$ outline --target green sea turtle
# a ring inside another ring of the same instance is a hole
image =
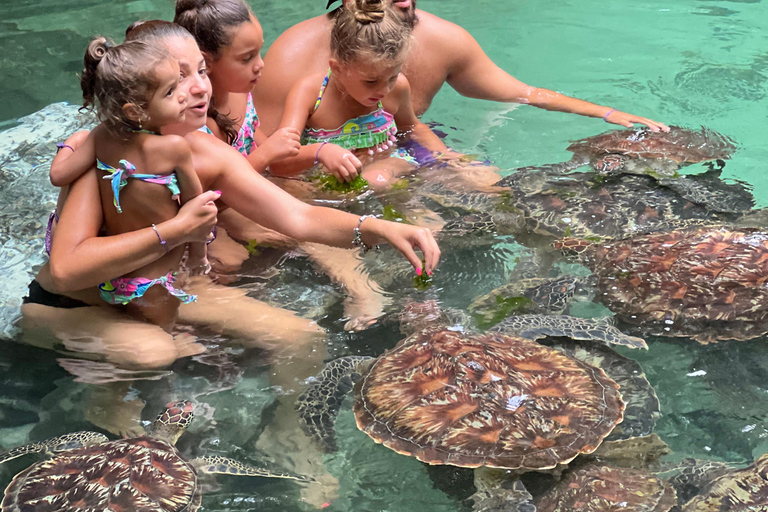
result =
[[[624,404],[618,392],[618,385],[601,370],[529,340],[497,333],[473,334],[437,326],[424,328],[401,341],[394,349],[377,358],[346,357],[332,361],[299,398],[299,410],[308,433],[332,449],[334,445],[333,423],[345,391],[354,385],[355,397],[354,411],[358,427],[374,440],[400,453],[410,455],[430,464],[446,464],[464,467],[499,467],[518,470],[543,470],[566,464],[580,454],[591,453],[623,418]]]
[[[225,457],[217,456],[205,456],[186,461],[174,446],[193,418],[193,404],[188,401],[170,402],[143,436],[112,441],[97,432],[78,432],[17,448],[0,455],[0,463],[31,453],[47,452],[54,456],[31,466],[17,475],[6,489],[1,512],[61,511],[66,512],[100,510],[158,512],[178,511],[193,512],[200,506],[201,496],[198,480],[198,472],[291,479],[306,482],[311,480],[298,475],[253,467]]]
[[[556,485],[535,501],[537,512],[569,512],[573,511],[600,512],[619,510],[630,512],[667,512],[677,504],[674,488],[663,479],[644,470],[612,467],[607,465],[592,463],[571,471]]]
[[[764,512],[768,511],[768,454],[764,454],[748,467],[741,469],[726,469],[720,463],[711,467],[704,465],[704,471],[697,474],[702,480],[698,482],[700,488],[695,496],[680,506],[680,512],[732,512],[741,511]]]
[[[627,174],[647,175],[657,179],[661,185],[672,189],[691,202],[703,205],[714,211],[738,213],[728,196],[711,190],[687,177],[681,176],[677,172],[682,166],[696,163],[714,161],[720,162],[729,158],[736,148],[733,140],[703,126],[700,131],[671,125],[669,132],[654,132],[648,129],[633,129],[615,130],[572,142],[566,149],[574,154],[568,162],[534,167],[548,173],[565,173],[588,164],[601,175]]]
[[[730,206],[725,213],[690,201],[674,190],[660,185],[654,178],[643,176],[600,177],[592,173],[574,173],[561,176],[539,171],[529,171],[511,173],[494,187],[475,190],[458,187],[449,180],[435,177],[420,184],[409,208],[415,208],[414,204],[420,204],[441,214],[448,221],[443,229],[460,237],[470,232],[477,231],[513,236],[524,245],[535,246],[541,244],[541,236],[556,238],[567,236],[604,240],[620,239],[641,232],[651,232],[680,219],[699,219],[715,221],[732,221],[738,217],[729,211],[743,212],[754,206],[754,199],[749,189],[740,183],[726,184],[719,177],[720,172],[715,170],[687,178],[686,183],[690,182],[707,191],[710,197],[718,197]]]
[[[755,338],[768,332],[768,289],[765,285],[768,280],[768,231],[754,228],[734,228],[718,225],[683,225],[667,232],[637,236],[604,244],[596,244],[580,240],[566,239],[556,243],[556,247],[579,254],[595,275],[597,291],[596,298],[615,313],[623,323],[636,326],[643,334],[692,337],[703,344],[726,339],[743,340]]]

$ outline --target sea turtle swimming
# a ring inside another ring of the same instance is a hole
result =
[[[636,326],[644,334],[667,336],[688,336],[705,343],[728,339],[745,340],[758,337],[768,332],[768,288],[764,285],[768,279],[768,232],[762,229],[682,224],[679,228],[666,232],[637,236],[604,244],[598,244],[572,239],[562,240],[555,245],[568,252],[577,252],[596,277],[597,298],[625,323]]]
[[[535,169],[551,173],[564,173],[588,164],[601,175],[624,174],[646,175],[657,179],[661,185],[671,188],[690,201],[707,207],[712,210],[726,212],[735,212],[733,204],[729,204],[727,197],[712,193],[705,187],[677,173],[678,169],[685,165],[710,161],[722,161],[729,158],[736,148],[732,140],[703,126],[699,131],[677,126],[671,126],[669,132],[654,132],[646,128],[614,130],[573,142],[566,149],[574,154],[568,162],[535,167]]]
[[[344,395],[356,378],[354,410],[358,427],[376,441],[400,453],[410,455],[430,464],[447,464],[465,467],[499,467],[518,470],[543,470],[566,464],[580,454],[592,452],[623,418],[624,404],[618,392],[618,385],[598,369],[555,350],[525,339],[496,333],[475,334],[429,326],[404,339],[392,350],[377,358],[346,357],[333,361],[299,398],[299,409],[308,433],[333,449],[333,421]]]
[[[644,470],[612,467],[606,464],[589,464],[570,472],[556,485],[542,496],[535,500],[537,512],[569,512],[573,511],[594,512],[602,512],[612,510],[620,510],[628,512],[666,512],[673,508],[677,503],[674,489],[668,482]]]
[[[768,454],[764,454],[748,467],[741,469],[728,469],[722,464],[709,465],[705,463],[702,471],[695,474],[699,478],[697,494],[679,507],[680,512],[728,512],[745,511],[764,512],[768,511]],[[688,478],[685,483],[690,483]]]
[[[193,512],[200,506],[201,496],[198,480],[198,472],[294,479],[305,482],[311,479],[285,472],[272,471],[250,466],[222,456],[205,456],[186,461],[174,446],[193,418],[193,404],[188,401],[170,402],[143,436],[112,441],[97,432],[78,432],[17,448],[0,455],[0,463],[30,453],[45,452],[53,454],[51,458],[34,464],[17,475],[6,489],[1,512],[61,511],[66,512],[104,510],[158,512],[178,511]]]
[[[525,245],[534,246],[541,243],[541,236],[557,238],[568,236],[606,240],[621,238],[641,232],[651,232],[680,219],[697,219],[717,221],[732,221],[737,216],[729,211],[743,212],[754,206],[754,199],[750,191],[741,183],[727,184],[720,179],[718,169],[685,179],[688,186],[692,183],[706,190],[710,197],[728,205],[726,212],[690,201],[674,190],[660,185],[653,177],[632,175],[602,178],[592,173],[574,173],[566,175],[554,175],[547,172],[533,171],[514,172],[493,187],[479,190],[467,190],[465,185],[460,189],[448,178],[428,175],[419,186],[409,208],[414,208],[414,204],[421,204],[440,213],[448,221],[443,229],[458,234],[460,239],[465,233],[476,231],[488,231],[502,235],[515,235],[516,239]]]

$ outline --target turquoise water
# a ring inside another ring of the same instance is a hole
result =
[[[521,80],[671,124],[709,127],[734,138],[741,148],[727,164],[722,177],[749,182],[760,207],[768,206],[768,179],[763,171],[768,160],[764,123],[768,115],[768,4],[758,1],[540,1],[476,0],[471,2],[420,0],[419,7],[463,24],[499,65]],[[701,346],[689,340],[651,339],[649,352],[623,352],[639,361],[659,394],[663,413],[656,430],[675,452],[673,456],[746,461],[768,450],[768,353],[765,339]],[[85,44],[94,32],[118,38],[126,25],[135,18],[169,18],[172,10],[168,0],[145,0],[125,2],[49,0],[4,5],[0,31],[1,127],[14,127],[17,119],[58,101],[78,101],[77,73]],[[202,413],[179,445],[188,453],[220,453],[252,463],[270,463],[254,444],[270,418],[273,402],[284,391],[272,385],[269,376],[276,370],[259,352],[225,348],[223,360],[182,361],[173,367],[173,373],[133,383],[118,395],[147,403],[141,418],[149,421],[171,397],[189,397],[201,404]],[[431,477],[425,465],[374,444],[356,429],[349,405],[342,411],[337,428],[341,451],[325,458],[326,467],[341,481],[340,496],[327,511],[467,511],[462,499],[472,492],[465,471],[447,471]],[[446,86],[424,119],[445,125],[451,145],[465,152],[486,155],[502,169],[567,160],[567,141],[601,132],[608,127],[599,120],[462,98]],[[0,449],[91,426],[86,417],[105,389],[80,383],[59,367],[54,354],[4,342],[0,362]],[[19,299],[35,265],[41,264],[39,232],[55,192],[46,184],[45,167],[50,142],[64,138],[52,121],[41,120],[36,130],[46,127],[47,146],[37,146],[0,133],[2,248],[0,266],[8,277],[2,287],[2,333],[10,339]],[[333,355],[354,353],[376,355],[396,343],[400,335],[392,323],[356,335],[342,332],[340,293],[301,258],[282,262],[279,276],[268,280],[254,260],[242,272],[246,277],[238,283],[256,297],[290,304],[299,312],[314,315],[331,333],[330,350]],[[465,307],[472,298],[503,283],[521,249],[511,240],[500,241],[492,252],[454,251],[446,255],[436,286],[417,297],[439,298],[451,306]],[[219,479],[220,488],[210,490],[203,502],[205,510],[304,510],[297,486],[282,481]],[[265,1],[252,4],[264,25],[267,44],[289,25],[321,11],[321,0]],[[0,466],[0,485],[5,485],[26,462],[18,461]],[[436,483],[452,482],[455,493],[445,493]],[[199,332],[222,348],[230,342]],[[690,166],[688,172],[700,172],[702,166]]]

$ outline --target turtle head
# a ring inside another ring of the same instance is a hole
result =
[[[166,409],[160,414],[152,425],[148,430],[148,434],[152,436],[169,442],[174,445],[178,439],[184,432],[194,417],[194,404],[190,401],[184,400],[170,402],[166,405]]]
[[[592,165],[596,172],[601,175],[610,175],[618,173],[625,169],[625,165],[631,159],[627,155],[615,153],[611,153],[602,156],[593,162]]]

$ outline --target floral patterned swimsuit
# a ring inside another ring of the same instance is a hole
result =
[[[246,157],[257,147],[254,141],[254,132],[261,125],[253,102],[251,92],[248,95],[245,115],[236,140],[232,144],[233,147]],[[210,134],[214,134],[207,126],[203,126],[200,130]]]

